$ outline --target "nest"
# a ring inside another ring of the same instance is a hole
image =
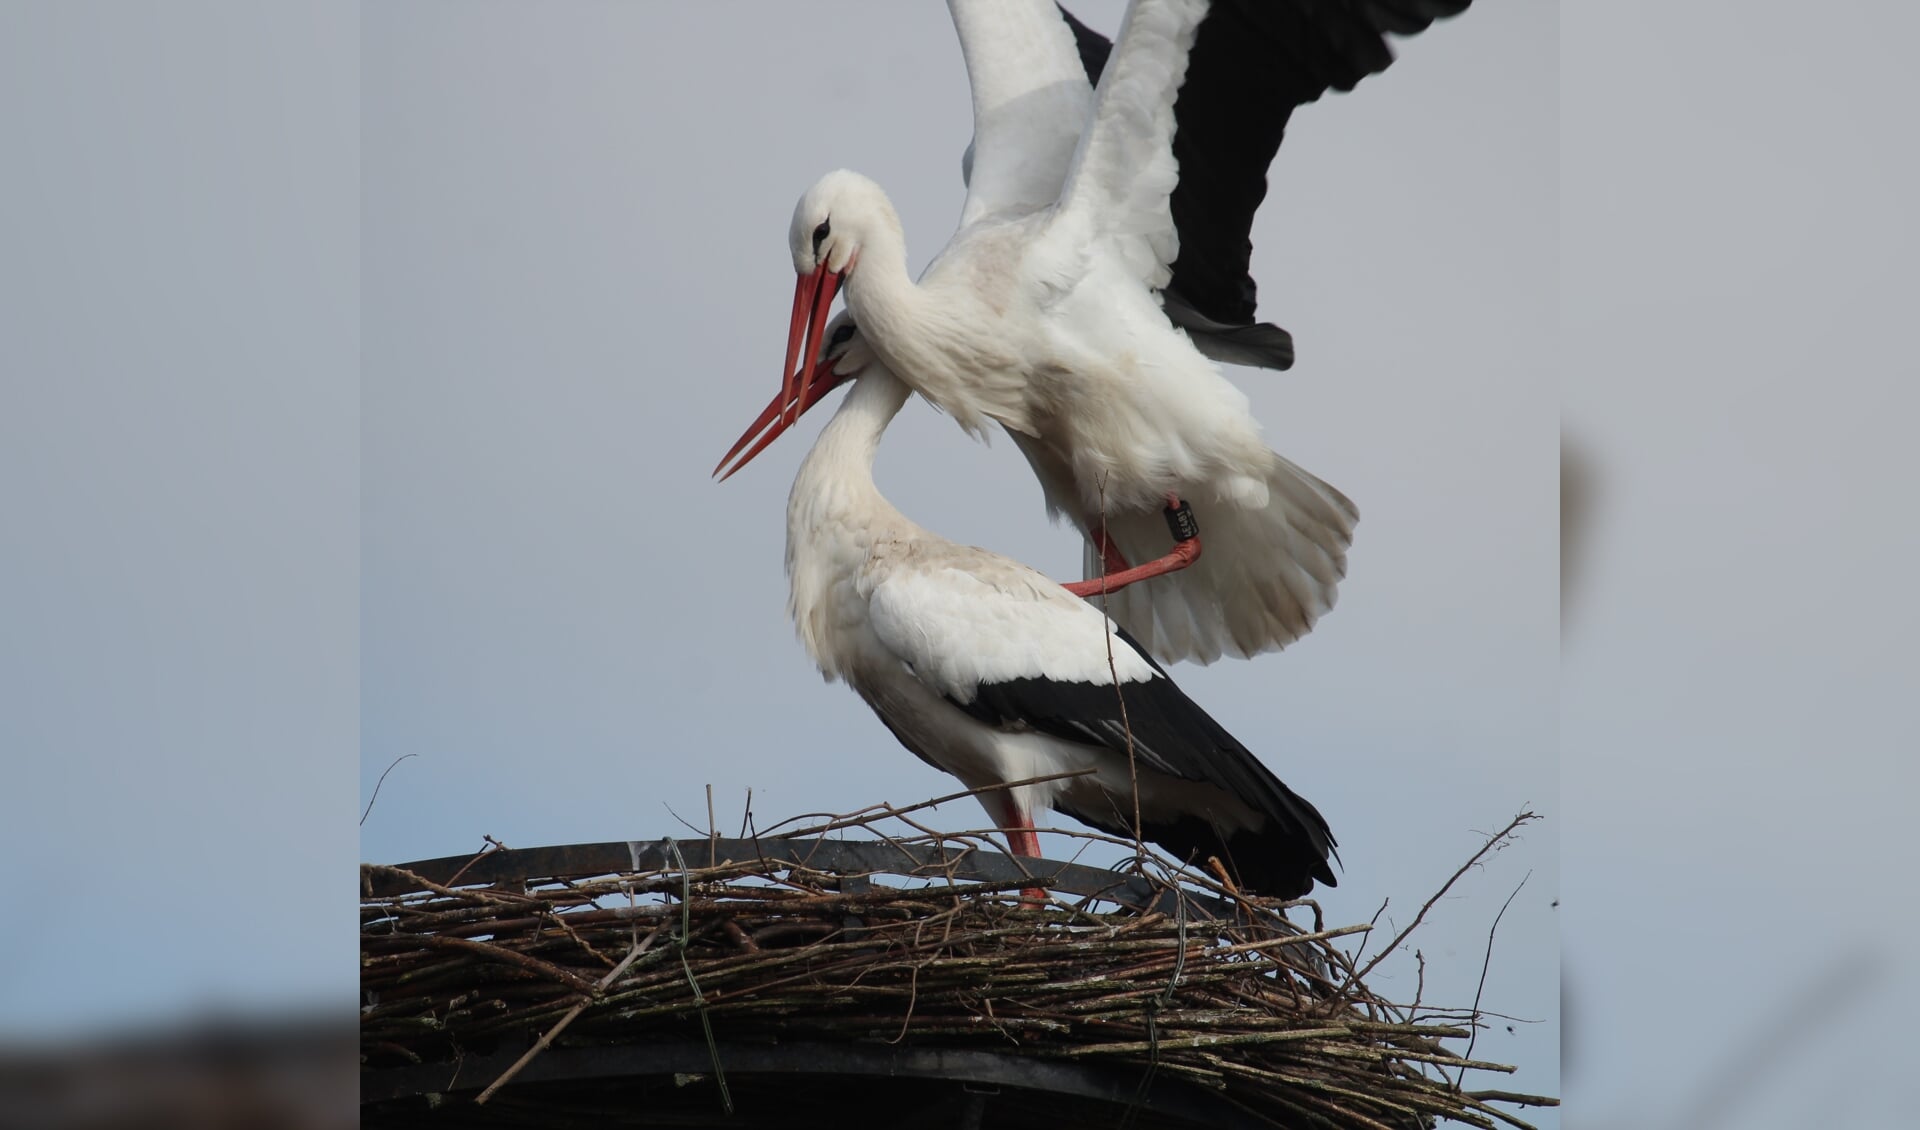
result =
[[[791,835],[503,850],[395,867],[362,866],[362,1121],[402,1124],[442,1117],[467,1125],[547,1125],[588,1118],[640,1125],[816,1125],[846,1125],[848,1095],[897,1106],[898,1119],[861,1115],[858,1124],[1228,1126],[1415,1128],[1447,1119],[1475,1126],[1528,1125],[1494,1103],[1550,1105],[1553,1099],[1464,1088],[1469,1073],[1512,1070],[1469,1058],[1475,1013],[1398,1007],[1366,989],[1364,966],[1332,943],[1369,927],[1302,928],[1281,915],[1285,904],[1242,897],[1220,882],[1143,851],[1127,873],[1003,855],[983,833],[860,840],[822,837],[872,822],[856,816]],[[1046,901],[1022,896],[1040,881]]]

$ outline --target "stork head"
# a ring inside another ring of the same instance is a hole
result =
[[[803,277],[819,273],[833,274],[843,279],[854,271],[863,246],[887,236],[904,243],[897,215],[882,189],[869,178],[849,170],[837,170],[822,177],[798,200],[790,226],[789,244],[796,273]]]
[[[799,383],[797,394],[790,396],[786,384],[722,459],[714,472],[723,481],[743,467],[832,389],[857,377],[875,359],[867,343],[858,333],[850,314],[844,310],[825,327],[824,342]]]
[[[897,215],[878,184],[859,174],[840,169],[821,178],[799,200],[790,225],[789,245],[797,276],[782,387],[794,398],[800,378],[795,366],[802,357],[815,359],[824,351],[827,314],[840,287],[855,273],[863,252],[880,245],[903,257],[904,241]]]
[[[797,277],[780,393],[716,468],[715,475],[729,476],[747,463],[834,386],[854,377],[874,356],[856,334],[847,313],[829,324],[827,315],[840,288],[855,271],[864,248],[880,245],[903,250],[905,240],[895,211],[877,184],[860,174],[840,169],[821,178],[798,201],[790,227],[789,242]],[[757,434],[761,437],[730,469],[728,464]]]

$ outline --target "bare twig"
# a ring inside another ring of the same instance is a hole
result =
[[[505,845],[490,835],[482,835],[488,845],[470,859],[447,881],[446,886],[454,887],[470,868],[483,857],[506,850]]]
[[[1470,857],[1422,907],[1408,927],[1398,933],[1386,947],[1353,975],[1349,984],[1357,984],[1383,960],[1397,949],[1410,933],[1419,926],[1431,909],[1465,873],[1477,864],[1489,853],[1505,843],[1518,828],[1537,819],[1537,815],[1529,811],[1515,816],[1502,830],[1491,837]]]
[[[1113,647],[1114,634],[1110,622],[1104,637],[1107,663],[1123,727],[1129,771],[1130,792],[1132,803],[1132,825],[1137,851],[1144,857],[1146,850],[1143,837],[1135,744],[1131,729],[1124,690],[1117,672]],[[1110,546],[1105,496],[1106,475],[1102,474],[1098,479],[1101,546]],[[1109,594],[1104,584],[1099,595],[1101,614],[1107,615]],[[1106,554],[1103,547],[1101,554],[1100,575],[1103,581],[1107,575]]]
[[[476,1097],[474,1105],[484,1105],[497,1090],[509,1082],[556,1038],[569,1024],[610,986],[641,956],[647,951],[664,927],[664,922],[654,928],[643,941],[633,945],[626,956],[594,986],[593,996],[581,1001],[560,1018],[518,1059]]]
[[[897,818],[904,814],[930,808],[959,799],[1036,784],[1090,775],[1097,770],[1088,769],[1039,776],[963,790],[908,806],[874,805],[853,815],[833,817],[825,823],[794,830],[784,834],[790,836],[817,836],[851,827],[864,827],[878,819],[889,817]],[[761,831],[761,835],[770,835],[783,825],[805,817],[788,819]]]
[[[1479,1027],[1480,1005],[1490,965],[1495,932],[1505,912],[1531,875],[1530,870],[1509,895],[1496,915],[1490,927],[1482,968],[1472,1008],[1469,1043],[1464,1058],[1471,1059]],[[1456,1084],[1459,1088],[1464,1086],[1465,1068],[1463,1067]]]
[[[419,755],[415,753],[408,753],[396,758],[381,774],[360,820],[360,826],[364,826],[386,777],[400,762]]]
[[[713,799],[713,787],[710,782],[705,785],[708,820],[708,834],[711,854],[718,839],[715,821]]]

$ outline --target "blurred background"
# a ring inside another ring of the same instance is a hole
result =
[[[356,1117],[353,1055],[358,711],[359,20],[352,5],[0,1],[0,693],[0,1125],[352,1125]]]
[[[1920,785],[1916,764],[1915,567],[1914,353],[1906,339],[1915,302],[1920,161],[1910,140],[1917,85],[1902,50],[1920,34],[1920,11],[1894,4],[1673,3],[1563,3],[1560,62],[1561,371],[1567,454],[1578,462],[1581,500],[1562,517],[1581,528],[1565,593],[1561,742],[1568,1121],[1597,1126],[1900,1126],[1894,1055],[1920,994],[1908,940],[1917,924],[1906,817]]]
[[[352,865],[522,844],[655,836],[704,820],[706,783],[733,822],[751,786],[758,819],[946,792],[843,688],[821,686],[787,627],[779,562],[784,494],[811,422],[722,488],[704,472],[770,393],[791,283],[782,238],[794,198],[822,171],[844,164],[878,178],[900,206],[916,268],[952,230],[968,123],[963,70],[937,5],[172,4],[0,2],[0,263],[0,657],[4,906],[0,934],[0,1120],[24,1126],[130,1109],[198,1121],[259,1095],[320,1125],[349,1119],[354,948],[344,909]],[[1913,222],[1912,78],[1896,54],[1920,19],[1895,5],[1487,1],[1403,46],[1395,69],[1296,117],[1255,239],[1263,312],[1296,332],[1302,362],[1288,375],[1236,372],[1277,447],[1353,495],[1364,514],[1340,608],[1286,654],[1174,675],[1333,820],[1346,866],[1329,915],[1400,921],[1519,807],[1549,817],[1443,901],[1421,936],[1432,995],[1469,999],[1494,912],[1528,874],[1498,933],[1484,1005],[1532,1021],[1487,1032],[1475,1053],[1521,1065],[1515,1088],[1566,1092],[1566,1125],[1894,1125],[1895,1053],[1916,1000],[1904,811],[1916,794],[1911,527]],[[926,525],[1068,576],[1078,556],[1006,442],[982,448],[918,404],[895,425],[879,473],[889,495]],[[936,814],[956,828],[981,822],[970,801]],[[1074,6],[1111,31],[1118,4]],[[1556,508],[1573,536],[1556,571]],[[379,774],[406,752],[357,831]]]

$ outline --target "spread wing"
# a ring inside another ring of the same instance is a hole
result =
[[[1249,271],[1252,221],[1268,190],[1268,173],[1295,108],[1314,101],[1329,90],[1346,91],[1394,61],[1386,35],[1413,35],[1440,18],[1464,12],[1471,0],[1215,0],[1193,39],[1185,80],[1175,101],[1172,149],[1180,177],[1170,198],[1170,213],[1180,243],[1165,296],[1169,317],[1192,332],[1200,349],[1219,360],[1284,369],[1293,363],[1291,338],[1277,326],[1256,322],[1257,290]],[[1069,13],[1065,13],[1087,74],[1097,80],[1106,65],[1112,44]]]
[[[969,189],[960,220],[962,228],[990,214],[1032,211],[1055,204],[1093,95],[1065,20],[1051,0],[948,0],[964,57],[972,93],[974,137],[965,166]]]

